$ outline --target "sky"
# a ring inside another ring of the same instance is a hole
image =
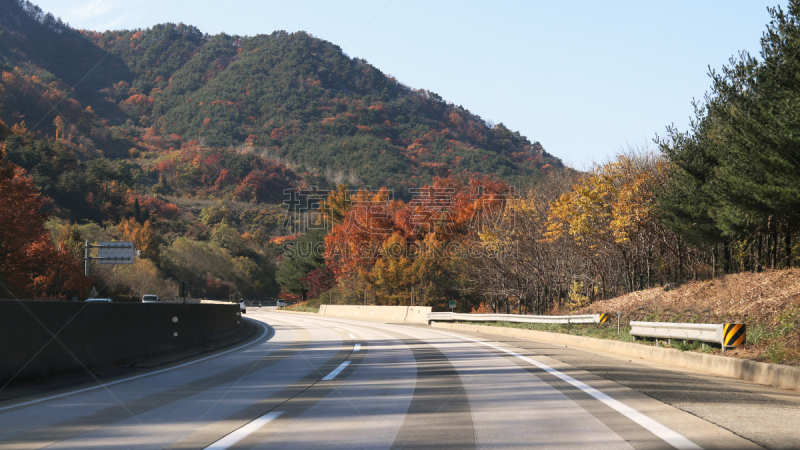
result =
[[[240,0],[33,0],[37,5],[75,27],[97,31],[145,28],[164,22],[192,24],[207,34],[258,35],[278,30],[307,32],[340,46],[348,56],[361,58],[410,87],[429,90],[485,119],[519,132],[571,166],[580,169],[608,159],[632,146],[654,148],[653,138],[664,135],[668,124],[686,131],[694,114],[693,99],[701,100],[710,87],[709,67],[718,71],[742,50],[759,55],[761,36],[770,20],[767,7],[786,6],[787,0],[720,0],[655,2],[640,0],[546,1],[486,1],[376,0],[372,1]]]

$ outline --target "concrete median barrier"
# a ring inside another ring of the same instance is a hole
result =
[[[319,315],[335,317],[357,318],[373,320],[379,320],[401,322],[410,322],[427,324],[427,316],[431,311],[431,307],[391,306],[351,305],[320,305]]]
[[[241,320],[238,304],[188,304],[168,302],[156,303],[91,303],[77,302],[0,300],[0,347],[4,356],[0,359],[0,387],[12,379],[20,381],[79,371],[132,363],[147,357],[207,344],[229,336],[239,330]]]

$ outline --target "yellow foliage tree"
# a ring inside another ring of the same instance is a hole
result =
[[[60,115],[54,119],[53,125],[56,127],[55,136],[55,140],[64,139],[64,132],[66,125],[66,123]]]
[[[591,173],[582,178],[572,191],[566,193],[550,205],[545,235],[547,240],[556,240],[568,234],[579,243],[594,249],[601,243],[622,245],[630,243],[637,233],[646,228],[651,228],[658,223],[653,214],[653,186],[662,181],[666,173],[665,163],[659,161],[649,167],[643,167],[634,160],[626,156],[619,156],[616,161],[598,167]]]
[[[413,272],[414,261],[408,258],[406,251],[406,241],[399,233],[395,233],[382,243],[381,258],[377,261],[365,278],[375,293],[376,299],[382,304],[399,305],[409,298],[410,287],[416,282]]]
[[[352,206],[350,195],[347,185],[343,184],[339,184],[336,190],[330,192],[326,199],[320,204],[320,218],[321,224],[331,227],[342,223],[345,216]]]
[[[633,290],[639,276],[650,280],[653,269],[648,263],[641,264],[644,254],[652,251],[657,242],[666,242],[667,233],[654,213],[654,189],[663,183],[667,176],[667,163],[655,158],[619,155],[616,160],[597,167],[578,181],[571,190],[552,202],[545,225],[544,242],[552,242],[571,236],[578,249],[582,249],[585,257],[599,262],[603,258],[620,258],[623,263],[626,282],[629,290]]]
[[[569,298],[566,305],[570,312],[572,312],[582,307],[587,306],[590,302],[590,298],[583,293],[584,289],[584,283],[579,281],[574,280],[570,287],[569,294]]]

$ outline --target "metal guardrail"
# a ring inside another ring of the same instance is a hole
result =
[[[526,323],[574,324],[602,323],[608,320],[608,314],[574,315],[552,316],[519,315],[511,314],[470,314],[443,312],[432,312],[427,315],[428,325],[432,322],[458,321],[481,322],[503,322]]]
[[[723,352],[725,348],[732,348],[744,344],[746,339],[746,329],[745,324],[708,324],[653,322],[631,321],[631,334],[636,341],[636,337],[647,337],[659,339],[666,339],[671,342],[671,339],[689,340],[714,343],[720,344]]]

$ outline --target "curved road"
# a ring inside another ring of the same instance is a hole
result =
[[[90,386],[0,403],[0,449],[51,448],[55,449],[262,448],[286,449],[555,448],[639,449],[762,448],[721,427],[618,383],[537,351],[472,335],[420,326],[353,321],[306,315],[276,313],[252,308],[247,318],[259,323],[259,338],[212,356]]]

